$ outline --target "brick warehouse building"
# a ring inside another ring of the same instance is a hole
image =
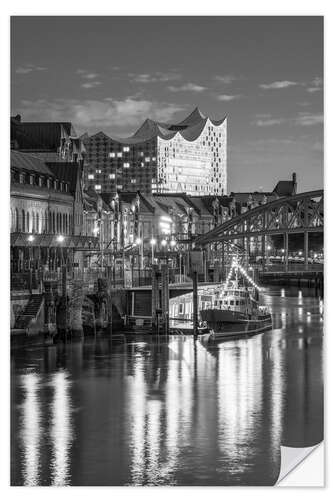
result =
[[[62,260],[72,264],[76,262],[82,266],[83,251],[90,245],[98,247],[98,240],[92,236],[88,238],[83,233],[83,207],[82,168],[79,163],[46,163],[33,154],[11,151],[11,184],[10,201],[11,223],[11,273],[23,273],[29,270],[55,270],[60,267]]]
[[[94,188],[97,192],[138,191],[147,194],[156,192],[163,193],[172,192],[177,193],[181,192],[191,195],[206,195],[210,194],[223,195],[227,193],[227,117],[220,120],[213,120],[204,116],[197,107],[192,113],[179,123],[173,124],[168,124],[146,119],[142,126],[131,136],[126,138],[119,138],[111,137],[102,132],[90,136],[86,135],[82,137],[86,151],[85,185]]]
[[[71,122],[23,122],[21,115],[17,115],[11,118],[10,123],[11,149],[32,154],[44,161],[57,162],[82,162],[84,157],[84,147]]]

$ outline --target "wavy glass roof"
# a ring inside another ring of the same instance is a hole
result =
[[[221,125],[225,120],[226,116],[219,120],[213,120],[203,115],[197,106],[185,119],[177,123],[168,123],[158,122],[148,118],[144,122],[133,135],[125,138],[121,138],[113,136],[108,138],[114,141],[126,144],[136,144],[148,141],[156,137],[159,137],[166,140],[173,138],[176,134],[180,134],[186,141],[194,141],[199,137],[208,120],[214,125],[217,126]]]

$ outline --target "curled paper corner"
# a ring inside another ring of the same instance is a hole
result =
[[[323,442],[322,442],[310,447],[299,448],[282,446],[281,447],[281,458],[280,473],[276,483],[277,486],[296,486],[296,484],[282,484],[285,482],[283,480],[297,467],[315,450],[320,447],[322,452],[324,448]],[[315,484],[312,486],[321,486],[325,485],[323,479],[320,484]],[[324,476],[323,471],[319,471],[320,477]],[[321,466],[323,470],[324,466],[322,461]]]

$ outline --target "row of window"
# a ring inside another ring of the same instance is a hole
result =
[[[16,209],[11,209],[11,231],[14,232],[39,233],[47,233],[56,234],[60,233],[65,234],[71,234],[71,230],[73,223],[73,216],[69,214],[50,212],[46,211],[42,213],[25,211],[24,209],[20,210]]]
[[[44,187],[48,189],[52,189],[61,191],[68,192],[68,184],[62,181],[55,179],[46,177],[41,175],[24,173],[25,172],[12,171],[11,180],[13,182],[17,182],[21,184],[28,184],[33,186]]]

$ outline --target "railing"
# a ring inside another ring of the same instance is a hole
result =
[[[264,272],[272,273],[277,272],[312,272],[310,271],[317,272],[323,272],[323,264],[316,263],[310,264],[305,268],[304,261],[300,263],[296,263],[288,264],[288,268],[283,264],[274,264],[266,265]],[[259,272],[263,272],[262,265],[258,265]]]
[[[152,325],[152,320],[151,316],[125,316],[124,321],[125,319],[125,325],[128,326],[133,327],[131,326],[140,327],[151,327]]]

